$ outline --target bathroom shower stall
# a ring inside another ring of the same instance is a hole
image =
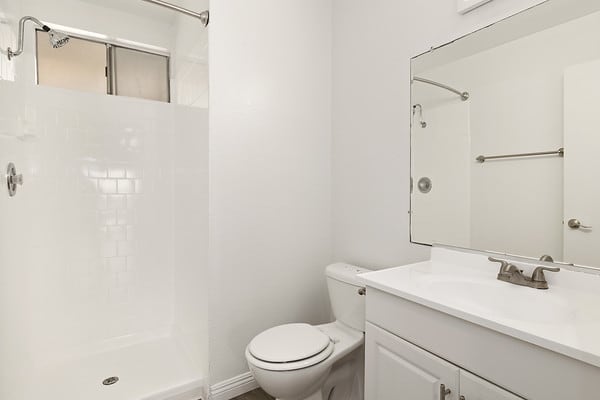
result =
[[[0,399],[25,400],[40,398],[51,400],[109,399],[113,400],[196,399],[204,395],[208,364],[207,301],[205,294],[208,242],[208,35],[204,19],[144,1],[99,0],[0,0],[0,169],[4,172],[12,164],[15,177],[0,190],[0,389]],[[23,53],[8,60],[8,48],[17,49],[19,19],[29,15],[71,39],[63,47],[51,49],[45,31],[36,23],[25,23]],[[177,2],[207,17],[208,0]]]

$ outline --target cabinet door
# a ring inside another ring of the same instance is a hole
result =
[[[365,398],[371,400],[458,400],[459,376],[459,368],[409,343],[398,337],[371,324],[367,323],[366,333]],[[441,394],[442,385],[451,392],[445,395]]]
[[[462,370],[460,372],[460,388],[461,400],[523,400],[523,398],[517,396],[476,376]]]

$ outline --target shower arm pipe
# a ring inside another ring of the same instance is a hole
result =
[[[179,6],[160,0],[141,0],[153,4],[175,11],[200,19],[204,26],[207,26],[209,22],[209,11],[206,10],[201,12],[196,12],[183,7]]]
[[[468,100],[470,96],[469,92],[463,91],[461,91],[449,86],[429,79],[414,76],[412,81],[415,81],[435,86],[446,90],[456,94],[460,97],[462,101],[464,101]]]
[[[19,22],[18,47],[16,51],[14,51],[9,47],[7,50],[9,60],[13,58],[22,54],[24,46],[25,24],[27,21],[31,21],[39,26],[46,32],[52,31],[49,27],[36,18],[31,16],[26,16],[21,18]]]

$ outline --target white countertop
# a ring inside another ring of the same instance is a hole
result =
[[[453,316],[596,366],[600,368],[600,276],[563,269],[557,273],[545,272],[551,289],[539,290],[498,281],[496,277],[500,264],[488,262],[486,255],[468,253],[451,249],[434,247],[430,261],[358,275],[365,285],[428,307]],[[529,275],[535,266],[516,262]]]

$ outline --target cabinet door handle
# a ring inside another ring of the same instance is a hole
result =
[[[451,394],[451,389],[447,389],[445,385],[441,383],[440,388],[440,400],[445,400],[447,396]]]
[[[459,398],[459,400],[466,400],[465,396],[461,395]]]

